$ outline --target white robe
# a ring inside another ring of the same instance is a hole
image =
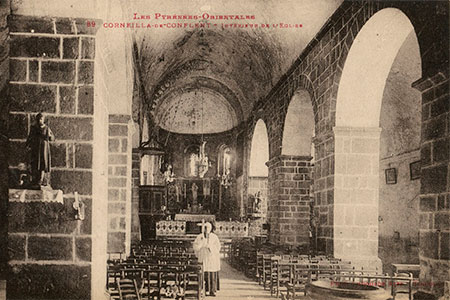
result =
[[[196,238],[193,244],[194,251],[199,260],[203,262],[204,272],[216,272],[220,271],[220,242],[218,237],[213,233],[209,233],[209,238],[205,238],[203,232],[196,237]]]

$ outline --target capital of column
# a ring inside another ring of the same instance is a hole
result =
[[[360,137],[375,138],[379,138],[382,130],[382,128],[378,127],[354,127],[340,126],[337,126],[333,127],[334,136],[337,137]]]
[[[280,163],[284,161],[301,161],[308,162],[312,160],[313,158],[314,157],[310,156],[290,155],[281,154],[271,158],[270,160],[265,163],[267,167],[271,167],[275,166]]]

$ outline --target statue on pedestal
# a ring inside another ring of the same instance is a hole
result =
[[[46,125],[44,116],[40,113],[37,113],[35,120],[35,124],[31,127],[29,135],[26,142],[26,145],[30,152],[30,156],[32,180],[32,185],[40,188],[43,186],[50,186],[50,172],[51,164],[50,141],[54,141],[55,137],[50,128]]]

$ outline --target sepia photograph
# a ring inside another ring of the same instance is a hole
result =
[[[449,1],[445,0],[100,0],[0,0],[0,300],[159,300],[163,299],[298,300],[370,299],[377,300],[450,300],[450,228]]]

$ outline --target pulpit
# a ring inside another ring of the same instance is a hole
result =
[[[142,240],[156,238],[156,223],[164,218],[164,213],[161,208],[165,205],[166,194],[166,190],[165,186],[150,186],[144,185],[139,187],[139,215],[141,226]]]

